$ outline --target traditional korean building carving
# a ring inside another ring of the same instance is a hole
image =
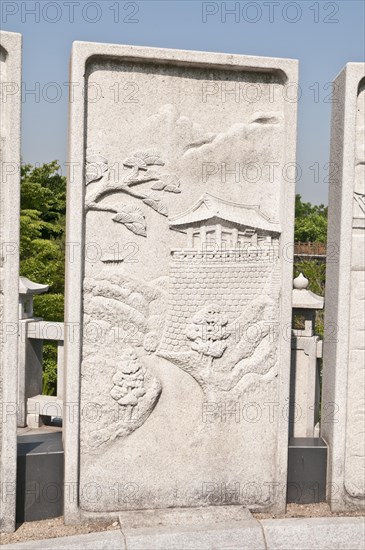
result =
[[[279,280],[275,276],[279,247],[280,227],[278,223],[272,220],[256,206],[249,206],[228,201],[206,193],[190,209],[169,220],[170,229],[187,234],[186,249],[171,249],[170,282],[170,303],[164,333],[160,347],[161,355],[165,351],[186,351],[190,349],[190,344],[186,334],[186,327],[190,320],[199,309],[211,303],[217,304],[230,323],[237,319],[249,302],[260,296],[269,283],[271,297],[279,292]]]

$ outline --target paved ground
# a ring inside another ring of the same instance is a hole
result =
[[[3,550],[41,549],[64,550],[100,550],[246,550],[365,550],[365,517],[339,517],[272,519],[256,519],[246,510],[243,516],[207,524],[203,521],[187,521],[182,525],[172,521],[168,524],[161,525],[160,519],[151,514],[143,526],[138,525],[137,515],[133,518],[126,515],[120,517],[118,527],[108,531],[4,545]]]

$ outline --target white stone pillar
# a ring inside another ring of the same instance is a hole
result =
[[[328,497],[333,511],[365,510],[365,504],[365,283],[365,63],[348,63],[335,80],[332,117],[330,173],[329,178],[328,239],[326,274],[324,353],[321,434],[329,446]]]
[[[223,248],[222,247],[222,228],[221,224],[216,224],[215,228],[216,234],[216,244],[219,249]]]
[[[237,248],[238,242],[238,230],[237,228],[233,228],[232,233],[232,248],[235,249]]]
[[[0,247],[1,251],[0,268],[0,316],[2,336],[0,340],[0,367],[1,371],[0,402],[2,413],[0,420],[0,489],[1,493],[0,512],[0,531],[9,533],[15,529],[16,474],[17,452],[17,375],[19,314],[18,309],[19,261],[19,223],[20,201],[20,130],[21,108],[21,46],[22,40],[20,34],[0,31],[0,77],[1,93],[0,166],[1,172],[0,195]]]
[[[193,228],[188,228],[187,231],[187,247],[191,249],[194,248],[193,235]]]
[[[206,228],[205,226],[201,226],[200,231],[200,243],[201,251],[205,251],[207,250],[206,233]]]

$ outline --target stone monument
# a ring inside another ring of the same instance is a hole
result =
[[[322,413],[321,419],[322,435],[329,447],[328,498],[334,511],[364,509],[365,502],[365,282],[365,63],[348,63],[334,82],[334,96],[331,139],[331,168],[329,194],[329,211],[328,244],[338,246],[339,253],[335,258],[327,259],[326,286]]]
[[[66,326],[77,329],[77,337],[67,339],[65,397],[65,490],[76,489],[65,497],[66,522],[116,515],[122,511],[236,505],[279,512],[285,509],[288,442],[292,264],[286,252],[293,242],[295,178],[297,62],[292,60],[75,42],[72,52],[70,114],[70,167],[68,186]]]
[[[15,503],[17,446],[16,441],[17,419],[17,376],[18,310],[19,260],[19,220],[20,198],[20,124],[21,102],[21,34],[1,31],[0,36],[0,108],[1,112],[0,123],[0,168],[1,172],[0,203],[0,318],[1,325],[0,338],[0,400],[1,408],[0,431],[0,528],[2,532],[13,531],[15,527]]]

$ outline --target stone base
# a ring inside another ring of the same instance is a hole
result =
[[[364,550],[364,518],[356,517],[337,517],[335,518],[323,518],[268,520],[245,519],[241,521],[186,525],[164,525],[141,528],[128,528],[82,535],[19,543],[2,546],[4,550],[35,550],[42,549],[97,550],[153,550],[282,550],[286,549],[299,550],[314,548],[321,550]]]
[[[64,470],[63,466],[64,458],[61,431],[46,433],[39,429],[39,432],[30,434],[26,433],[18,436],[17,479],[17,495],[16,518],[17,523],[36,521],[59,517],[63,512],[63,486]]]
[[[158,527],[162,525],[175,526],[180,526],[185,525],[194,526],[224,523],[231,523],[252,520],[252,516],[249,510],[244,506],[216,506],[192,508],[179,508],[146,510],[123,512],[119,514],[119,520],[122,530],[125,528],[140,529]]]

